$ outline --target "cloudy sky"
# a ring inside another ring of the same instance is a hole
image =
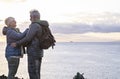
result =
[[[25,30],[25,28],[27,28],[30,22],[29,19],[29,11],[32,9],[37,9],[40,11],[41,15],[41,19],[44,19],[49,21],[51,29],[54,34],[56,39],[61,42],[70,41],[87,42],[85,41],[96,42],[103,42],[116,41],[120,41],[120,9],[119,0],[0,0],[0,29],[1,31],[4,24],[4,19],[9,16],[11,16],[15,17],[18,23],[20,29],[23,30],[23,25]],[[4,38],[1,33],[0,36],[1,34],[0,41],[4,41]]]

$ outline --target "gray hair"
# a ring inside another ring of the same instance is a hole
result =
[[[34,9],[35,10],[31,10],[30,13],[30,17],[34,18],[35,19],[40,19],[40,14],[38,10]]]
[[[11,22],[15,20],[13,17],[9,17],[5,19],[5,23],[8,27],[9,26]]]

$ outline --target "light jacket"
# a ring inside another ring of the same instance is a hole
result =
[[[7,47],[6,45],[5,56],[8,57],[17,56],[21,56],[21,46],[17,47],[12,47],[10,44],[19,40],[23,38],[23,36],[24,38],[28,30],[26,30],[22,33],[18,32],[20,31],[15,28],[8,27],[4,27],[2,31],[4,36],[5,35],[6,35]]]

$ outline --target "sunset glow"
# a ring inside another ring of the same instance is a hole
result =
[[[0,0],[0,11],[1,9],[0,18],[0,30],[2,30],[2,28],[5,24],[4,23],[4,19],[9,16],[14,16],[17,21],[18,26],[23,32],[23,29],[27,28],[30,23],[29,18],[29,11],[32,9],[37,9],[39,10],[41,15],[41,19],[43,19],[48,20],[56,38],[58,42],[72,41],[79,42],[83,42],[87,41],[94,42],[99,42],[105,41],[103,42],[116,41],[120,41],[120,9],[119,0]],[[2,34],[0,33],[1,36],[0,41],[4,41],[5,40]]]

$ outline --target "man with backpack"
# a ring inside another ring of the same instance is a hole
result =
[[[43,55],[43,48],[40,47],[42,39],[41,38],[45,37],[45,38],[47,37],[43,35],[43,31],[44,31],[42,27],[44,26],[48,27],[49,25],[47,21],[41,21],[40,18],[40,14],[38,10],[34,10],[30,11],[30,17],[31,23],[29,27],[29,30],[25,37],[21,40],[20,40],[15,43],[10,44],[14,47],[21,45],[27,45],[27,49],[28,61],[28,70],[30,79],[40,79],[41,64]],[[50,44],[53,44],[50,46],[54,46],[54,42],[56,41],[54,41]],[[52,37],[53,40],[54,38],[55,37],[50,36],[51,37]]]

